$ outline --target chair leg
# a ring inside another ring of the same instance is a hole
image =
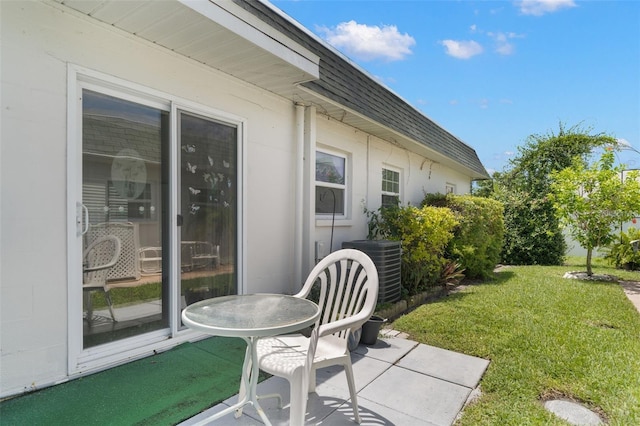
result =
[[[109,291],[105,291],[105,297],[113,322],[117,322],[116,318],[115,317],[112,305],[112,301],[111,299],[110,292]]]
[[[316,388],[316,368],[312,366],[310,371],[309,373],[308,384],[309,382],[308,389],[308,393],[310,393],[315,392]]]
[[[93,316],[93,312],[91,295],[91,291],[86,291],[85,289],[84,294],[84,302],[87,310],[86,319],[89,325],[92,325]]]
[[[353,373],[352,365],[350,360],[344,363],[344,368],[347,378],[354,415],[356,423],[360,424],[361,420],[359,414],[357,398],[357,394],[355,384]]]
[[[290,384],[290,426],[303,426],[305,422],[306,409],[308,396],[307,388],[306,384],[301,381],[296,380],[296,377],[292,377]]]

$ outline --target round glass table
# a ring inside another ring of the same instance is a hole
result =
[[[240,397],[238,403],[196,424],[206,424],[234,411],[237,417],[241,414],[242,407],[247,404],[252,404],[264,422],[269,426],[270,423],[259,404],[256,389],[258,377],[258,367],[256,347],[255,343],[258,338],[289,333],[302,329],[316,322],[320,314],[318,305],[309,300],[288,295],[274,294],[253,294],[248,295],[224,296],[197,302],[184,309],[182,313],[182,321],[188,328],[213,335],[243,338],[247,343],[242,375]],[[249,392],[242,392],[243,388]]]

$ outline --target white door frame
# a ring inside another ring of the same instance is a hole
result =
[[[82,198],[82,111],[81,92],[83,88],[94,88],[122,99],[129,99],[170,112],[170,172],[172,177],[170,185],[169,219],[171,223],[170,240],[170,265],[178,265],[177,244],[179,230],[177,226],[178,197],[177,176],[178,170],[177,153],[177,110],[198,114],[236,126],[238,130],[238,163],[237,250],[236,256],[238,293],[243,293],[246,288],[246,236],[244,230],[246,219],[245,209],[246,199],[245,183],[247,174],[246,169],[247,120],[240,117],[166,94],[162,92],[75,65],[69,63],[67,75],[68,98],[67,107],[67,262],[68,338],[68,376],[77,376],[107,368],[165,350],[183,342],[197,338],[201,335],[180,327],[179,307],[181,302],[178,285],[180,268],[171,268],[169,274],[170,285],[169,304],[170,308],[168,328],[83,350],[82,293],[82,246],[81,229],[83,225]]]

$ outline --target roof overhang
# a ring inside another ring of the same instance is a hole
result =
[[[301,86],[298,95],[299,101],[307,104],[316,106],[319,112],[331,118],[343,123],[422,156],[436,164],[441,164],[465,175],[470,176],[472,180],[478,180],[487,179],[488,176],[470,168],[466,167],[453,159],[440,153],[417,141],[402,134],[395,130],[381,124],[355,111],[349,109],[311,90]]]
[[[232,1],[224,0],[184,0],[162,1],[134,0],[53,0],[71,9],[225,73],[296,102],[317,106],[319,112],[346,124],[423,156],[435,163],[441,164],[475,179],[487,179],[486,175],[457,162],[454,156],[447,156],[369,117],[303,86],[302,84],[320,79],[320,57],[313,52]]]
[[[69,8],[124,31],[262,88],[290,98],[298,85],[319,78],[319,57],[312,52],[287,37],[231,1],[215,0],[190,1],[186,0],[167,1],[77,0],[54,0]]]

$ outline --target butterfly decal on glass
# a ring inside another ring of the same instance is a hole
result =
[[[192,165],[191,163],[187,162],[187,170],[192,173],[194,174],[196,173],[197,165]]]
[[[190,153],[195,153],[196,151],[195,145],[187,144],[185,145],[183,145],[182,148],[185,152]]]

